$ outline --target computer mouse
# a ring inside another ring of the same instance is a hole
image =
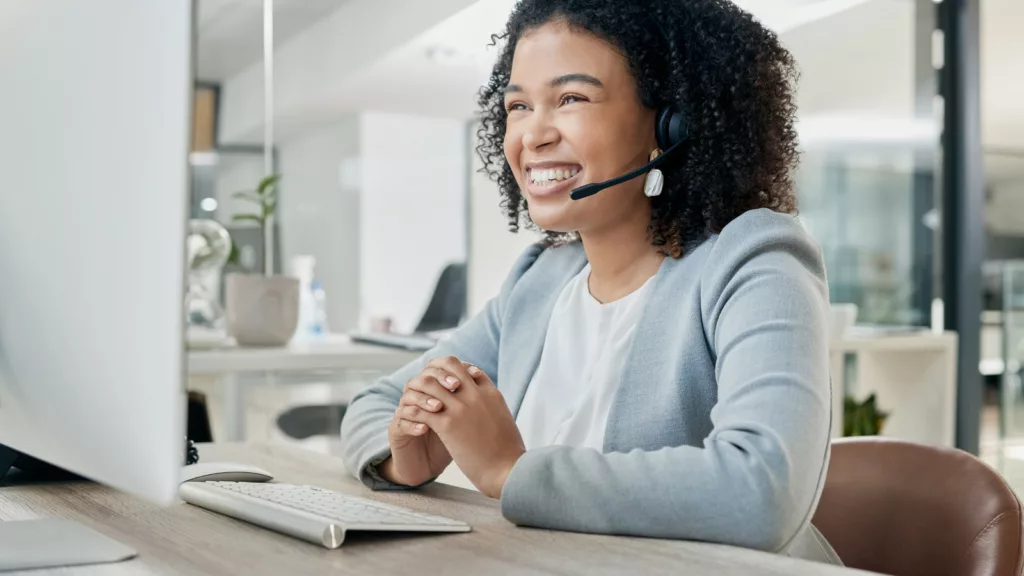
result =
[[[200,462],[195,464],[183,466],[181,483],[190,482],[222,481],[235,482],[266,482],[273,479],[272,474],[257,467],[244,464],[225,462]]]

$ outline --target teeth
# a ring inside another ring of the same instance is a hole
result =
[[[554,181],[559,181],[571,178],[578,174],[579,168],[565,168],[563,169],[553,169],[535,170],[531,171],[530,179],[535,183],[542,184]]]

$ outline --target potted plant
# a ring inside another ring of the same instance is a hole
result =
[[[277,204],[277,194],[280,174],[272,174],[262,179],[254,189],[237,192],[232,197],[254,205],[254,212],[233,215],[233,222],[254,222],[260,228],[264,242],[264,274],[230,274],[226,279],[226,309],[228,333],[242,346],[280,346],[286,344],[293,336],[297,326],[299,305],[299,283],[297,279],[273,274],[273,218]]]
[[[847,437],[858,436],[872,436],[879,435],[889,414],[878,409],[875,394],[871,393],[863,402],[859,402],[851,396],[845,396],[844,403],[843,435]]]

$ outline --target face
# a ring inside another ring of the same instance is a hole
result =
[[[506,158],[528,203],[530,217],[539,226],[547,231],[589,233],[628,219],[633,215],[650,214],[650,203],[643,193],[643,178],[638,178],[578,201],[571,200],[569,193],[577,187],[614,178],[643,165],[656,145],[654,134],[655,113],[640,103],[634,78],[623,55],[607,42],[589,33],[573,30],[563,22],[552,22],[524,34],[516,45],[504,104],[508,113],[504,149]]]

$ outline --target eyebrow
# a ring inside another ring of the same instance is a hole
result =
[[[588,74],[578,73],[570,73],[554,78],[549,82],[549,86],[554,87],[562,86],[571,83],[582,83],[591,85],[599,88],[603,88],[603,83],[597,78]],[[514,84],[510,84],[505,87],[504,93],[513,93],[522,92],[523,90],[521,86]]]

